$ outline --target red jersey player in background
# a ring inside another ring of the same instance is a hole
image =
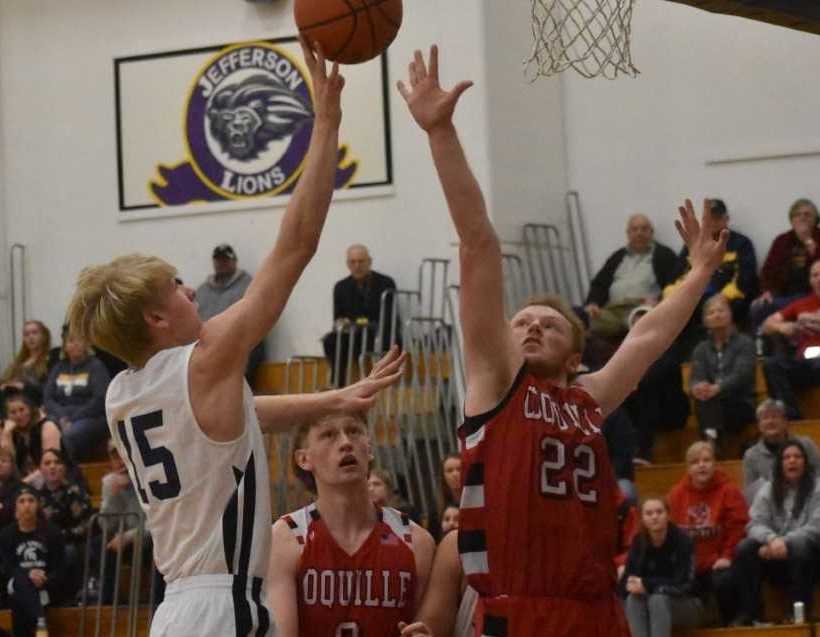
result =
[[[411,636],[429,634],[424,626],[412,622],[429,576],[435,546],[430,534],[397,510],[387,507],[378,508],[371,503],[367,482],[372,455],[366,424],[361,416],[329,416],[299,429],[296,436],[293,459],[295,472],[318,497],[313,504],[284,516],[274,524],[268,586],[269,599],[280,637],[374,637]]]
[[[427,133],[433,159],[460,240],[461,312],[467,382],[464,425],[460,428],[464,476],[458,544],[463,569],[470,585],[478,591],[483,619],[479,634],[489,637],[577,637],[610,637],[630,634],[616,595],[614,558],[617,541],[616,484],[601,431],[602,420],[633,390],[649,366],[667,349],[687,322],[725,250],[727,231],[717,233],[707,205],[700,225],[688,199],[676,225],[690,252],[692,269],[676,292],[639,320],[607,365],[601,370],[574,380],[583,347],[584,327],[563,302],[554,298],[531,302],[508,322],[505,318],[501,250],[479,186],[471,172],[452,121],[455,104],[471,83],[463,81],[448,92],[441,89],[438,78],[438,52],[432,47],[428,68],[419,50],[409,68],[409,85],[399,82],[399,89],[418,125]]]

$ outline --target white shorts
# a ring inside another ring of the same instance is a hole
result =
[[[201,575],[176,580],[168,585],[164,599],[154,615],[150,630],[150,637],[274,637],[275,631],[271,615],[266,605],[265,592],[260,578],[241,578],[230,575]]]

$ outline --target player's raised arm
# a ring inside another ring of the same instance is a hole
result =
[[[330,414],[343,414],[354,415],[366,412],[374,405],[380,391],[398,382],[404,372],[403,365],[407,357],[406,353],[400,353],[398,347],[394,346],[373,368],[368,376],[354,384],[341,389],[309,394],[274,396],[258,396],[253,399],[261,428],[268,433],[284,432],[307,422],[312,422]]]
[[[461,82],[449,91],[443,90],[439,82],[438,49],[434,45],[430,52],[428,67],[421,52],[417,51],[410,65],[408,83],[398,82],[398,88],[417,124],[427,133],[436,169],[460,243],[461,285],[461,319],[465,341],[465,360],[468,385],[466,407],[469,416],[494,408],[507,392],[522,361],[514,348],[504,313],[502,260],[499,241],[488,215],[482,192],[469,166],[452,119],[457,102],[465,90],[472,86],[472,82]]]
[[[299,637],[298,594],[296,578],[300,556],[300,549],[296,539],[291,532],[284,520],[280,519],[272,526],[272,546],[268,572],[266,580],[268,600],[268,605],[271,609],[276,626],[276,637]]]
[[[328,74],[322,52],[316,54],[302,41],[304,55],[313,83],[314,107],[315,114],[312,134],[303,172],[284,214],[273,250],[267,255],[242,299],[224,312],[206,323],[202,330],[200,348],[211,366],[216,363],[223,375],[227,369],[244,370],[248,353],[264,338],[280,315],[298,279],[316,251],[333,192],[338,150],[338,136],[341,119],[340,99],[344,82],[335,62]]]
[[[686,325],[703,294],[713,273],[722,261],[729,230],[716,231],[710,209],[710,200],[705,200],[700,224],[691,201],[687,199],[684,206],[679,208],[680,220],[676,221],[676,226],[690,252],[691,269],[682,283],[672,294],[638,321],[606,366],[598,372],[580,377],[580,382],[585,385],[606,414],[611,412],[633,391],[646,371],[668,348]]]

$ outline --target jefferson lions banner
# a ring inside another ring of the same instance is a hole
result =
[[[313,99],[310,78],[295,37],[119,58],[115,59],[115,82],[120,218],[124,220],[184,213],[283,205],[300,178],[313,126]],[[385,56],[369,63],[341,68],[346,81],[342,107],[344,111],[336,176],[337,197],[375,196],[392,193],[392,180],[387,67]]]

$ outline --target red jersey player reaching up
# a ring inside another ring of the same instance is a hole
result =
[[[460,242],[461,309],[466,375],[465,421],[459,432],[462,445],[464,487],[462,491],[458,546],[464,574],[480,596],[481,634],[487,637],[577,637],[616,637],[630,634],[615,592],[614,558],[617,538],[616,484],[600,428],[603,418],[631,392],[650,365],[668,348],[687,322],[725,250],[726,230],[716,236],[711,216],[705,213],[700,224],[688,199],[676,225],[690,251],[692,268],[682,286],[638,322],[604,369],[574,380],[583,347],[583,326],[563,302],[555,298],[532,300],[508,322],[505,318],[501,250],[478,184],[465,158],[452,118],[457,101],[471,83],[463,82],[446,92],[439,85],[437,48],[431,48],[428,67],[419,50],[409,68],[409,83],[398,86],[417,124],[427,133],[433,159]]]
[[[317,496],[313,504],[284,516],[274,524],[268,584],[269,602],[276,618],[279,637],[376,637],[412,637],[429,634],[425,627],[412,621],[429,576],[435,546],[430,534],[397,510],[387,507],[378,508],[371,503],[367,482],[372,455],[366,425],[362,417],[334,415],[303,426],[297,431],[293,457],[294,471]]]

